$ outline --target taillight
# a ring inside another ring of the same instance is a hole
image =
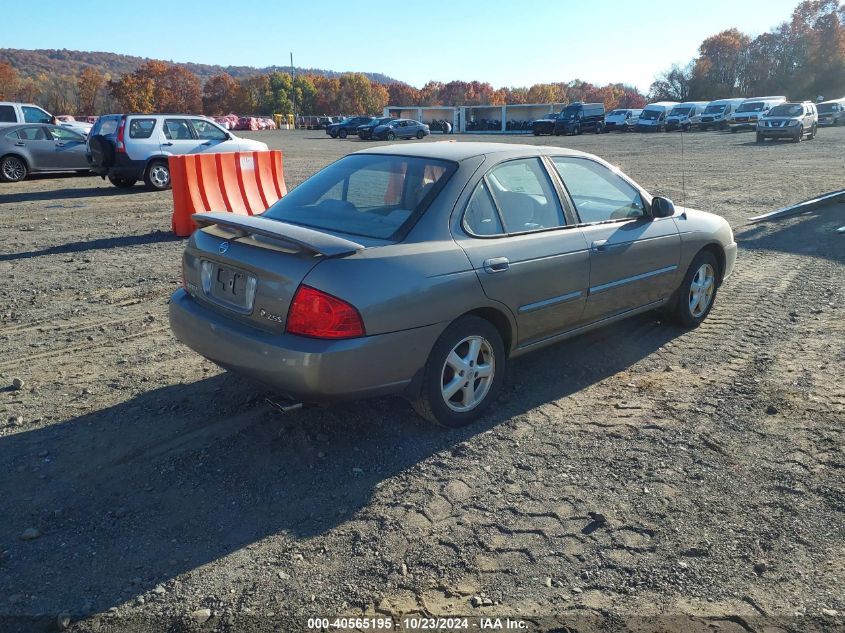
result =
[[[308,286],[301,285],[296,292],[289,309],[286,326],[287,332],[308,337],[335,339],[358,337],[365,334],[362,318],[356,309],[348,303],[333,296]]]
[[[122,153],[126,152],[124,140],[125,122],[126,120],[124,116],[121,121],[117,130],[116,147],[116,152]]]

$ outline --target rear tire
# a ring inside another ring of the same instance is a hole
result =
[[[424,138],[424,132],[420,130],[416,133],[416,137],[419,141],[420,140]]]
[[[0,163],[0,181],[7,182],[19,182],[25,179],[28,174],[28,167],[24,159],[17,156],[5,156]]]
[[[676,304],[672,313],[673,319],[681,326],[691,329],[701,324],[706,318],[715,302],[718,289],[718,262],[712,252],[705,250],[698,253],[691,264],[677,292]]]
[[[344,139],[346,139],[348,135],[348,134],[347,130],[343,129],[340,129],[338,133],[339,138]]]
[[[756,141],[759,145],[760,144],[764,143],[765,139],[765,138],[763,135],[758,132],[756,135]]]
[[[148,189],[156,191],[162,191],[170,189],[171,185],[169,167],[167,161],[157,160],[152,160],[145,171],[144,181]]]
[[[391,141],[395,140],[396,136],[395,133],[391,132],[389,132],[385,135],[385,139],[389,141]]]
[[[338,133],[335,131],[331,131],[329,134],[331,138],[335,139],[338,137]]]
[[[131,178],[125,177],[113,176],[109,176],[108,179],[115,187],[123,189],[131,188],[135,184],[136,180]]]
[[[814,124],[811,129],[810,133],[808,135],[807,140],[813,140],[816,136],[817,132],[817,128],[815,124]]]
[[[504,380],[507,363],[503,342],[498,330],[487,320],[474,316],[466,316],[460,318],[447,327],[434,345],[424,368],[420,394],[412,403],[413,408],[422,417],[438,425],[449,428],[458,428],[469,424],[478,418],[495,400]]]

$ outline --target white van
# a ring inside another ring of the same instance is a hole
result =
[[[673,107],[669,113],[666,120],[666,130],[671,131],[677,129],[688,131],[694,126],[699,124],[702,113],[707,106],[709,102],[695,101],[687,101],[679,104]]]
[[[837,126],[845,124],[845,98],[824,101],[817,104],[818,114],[819,117],[818,126]]]
[[[668,113],[676,106],[680,104],[677,102],[663,101],[649,104],[645,106],[634,129],[639,132],[662,131],[666,129],[666,120]]]
[[[606,132],[613,131],[629,131],[634,128],[642,111],[641,109],[629,109],[621,108],[616,109],[605,115],[605,122],[604,129]]]
[[[766,96],[745,99],[727,119],[728,125],[732,133],[734,133],[742,129],[754,130],[757,126],[758,119],[763,117],[771,108],[787,101],[785,96]]]
[[[720,129],[727,129],[727,120],[738,106],[745,101],[745,98],[728,98],[715,100],[708,103],[703,112],[699,124],[699,130],[705,131],[711,128]]]
[[[0,128],[26,123],[40,123],[49,124],[53,123],[62,127],[66,127],[84,135],[90,132],[92,124],[81,121],[69,121],[59,120],[45,110],[34,104],[11,102],[0,102]]]

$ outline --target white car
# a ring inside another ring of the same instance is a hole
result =
[[[699,122],[699,131],[706,131],[712,127],[720,130],[727,128],[727,119],[739,105],[745,101],[745,98],[728,98],[710,101],[705,108],[701,115]]]
[[[87,122],[72,120],[61,120],[34,104],[14,102],[0,102],[0,128],[26,123],[53,124],[68,128],[84,135],[88,135],[93,125]]]
[[[605,115],[604,130],[608,132],[616,130],[629,131],[634,128],[642,112],[642,109],[616,109]]]
[[[669,131],[679,129],[683,131],[688,131],[693,127],[700,124],[701,116],[709,102],[689,101],[676,105],[670,112],[666,120],[666,130]]]
[[[752,130],[756,128],[758,120],[766,115],[770,109],[786,101],[786,96],[767,96],[750,98],[743,101],[727,119],[727,123],[732,133],[745,129]]]
[[[101,116],[94,125],[88,140],[88,159],[93,172],[109,179],[111,183],[120,188],[131,187],[142,178],[149,189],[165,190],[170,188],[170,175],[167,156],[200,153],[220,153],[246,151],[267,151],[269,147],[265,143],[237,136],[206,117],[186,114],[114,114]]]
[[[669,113],[675,106],[679,105],[678,102],[664,101],[651,103],[645,106],[634,129],[639,132],[663,131],[666,129],[667,117]]]

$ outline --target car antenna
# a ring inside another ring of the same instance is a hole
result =
[[[682,186],[682,205],[684,209],[684,213],[686,213],[686,202],[685,179],[685,172],[684,149],[684,129],[682,125],[680,126],[681,148],[681,164]]]

